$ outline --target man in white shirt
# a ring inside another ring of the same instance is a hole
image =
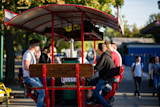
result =
[[[131,71],[133,75],[135,83],[135,90],[134,95],[135,97],[138,93],[138,98],[141,98],[139,90],[140,90],[140,86],[141,80],[143,76],[143,68],[144,66],[141,62],[141,58],[142,57],[138,56],[136,58],[136,63],[133,63],[131,66]]]
[[[38,59],[39,59],[41,54],[40,55],[39,46],[39,41],[35,39],[34,39],[30,41],[29,49],[24,53],[22,60],[22,61],[23,77],[25,82],[29,84],[33,87],[43,87],[43,86],[40,80],[38,79],[40,78],[34,77],[30,77],[29,70],[29,66],[32,64],[36,64]],[[37,103],[37,107],[42,107],[43,105],[44,100],[45,96],[45,91],[43,90],[37,90],[38,94]]]

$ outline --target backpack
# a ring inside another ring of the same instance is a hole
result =
[[[134,72],[136,65],[136,63],[134,63],[133,69],[133,73]],[[141,69],[142,67],[142,63],[140,63],[141,65]]]

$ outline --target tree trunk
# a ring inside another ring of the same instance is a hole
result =
[[[5,84],[7,85],[11,85],[15,83],[15,78],[14,67],[15,63],[14,58],[15,57],[14,50],[13,40],[13,36],[9,30],[8,30],[7,34],[6,32],[5,42],[6,56],[7,54],[6,61],[6,65],[5,80]]]
[[[29,34],[31,33],[26,33],[25,43],[23,47],[22,55],[23,55],[25,51],[29,48]]]

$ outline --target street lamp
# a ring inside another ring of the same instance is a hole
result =
[[[160,0],[156,3],[158,3],[158,7],[160,10]]]

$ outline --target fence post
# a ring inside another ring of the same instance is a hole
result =
[[[2,31],[1,29],[1,39],[0,37],[1,41],[0,43],[1,43],[0,56],[0,81],[3,81],[3,56],[4,42],[4,35],[3,37],[4,31],[4,25],[2,21],[1,27]],[[2,13],[4,9],[3,3],[2,4]]]

